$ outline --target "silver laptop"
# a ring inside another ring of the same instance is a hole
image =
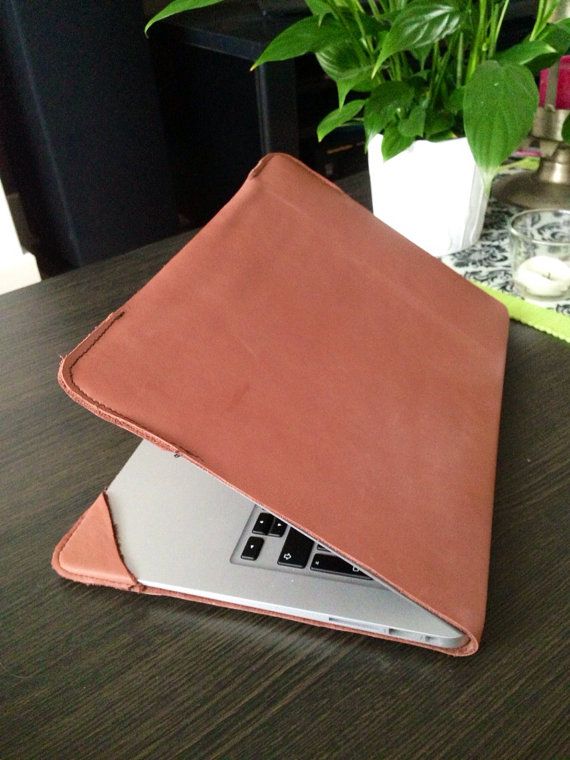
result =
[[[327,548],[290,526],[183,458],[162,450],[147,442],[142,442],[107,490],[109,504],[121,551],[127,567],[142,584],[159,588],[295,616],[311,621],[328,622],[354,629],[454,649],[467,641],[465,634],[364,572]]]

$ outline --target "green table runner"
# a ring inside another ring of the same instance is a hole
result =
[[[570,343],[570,316],[552,309],[542,307],[528,302],[514,295],[483,284],[471,279],[471,282],[504,304],[508,310],[510,318],[530,326]]]

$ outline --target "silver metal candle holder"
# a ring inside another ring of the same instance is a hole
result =
[[[493,193],[499,200],[531,209],[554,207],[562,209],[570,209],[570,145],[562,140],[562,126],[570,111],[555,108],[559,73],[559,61],[550,68],[544,106],[538,108],[532,127],[531,137],[538,141],[541,157],[538,169],[534,172],[522,172],[498,180],[494,185]],[[553,20],[570,17],[570,0],[564,0],[559,6],[553,16]]]

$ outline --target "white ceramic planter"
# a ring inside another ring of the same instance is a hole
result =
[[[417,141],[394,158],[384,161],[381,151],[382,136],[378,135],[370,142],[368,155],[374,215],[432,255],[439,257],[461,250],[473,244],[479,238],[483,224],[487,200],[480,174],[465,137],[439,142]]]

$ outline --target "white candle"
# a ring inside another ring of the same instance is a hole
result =
[[[545,255],[538,255],[524,261],[518,268],[514,276],[515,284],[533,295],[547,297],[563,297],[570,288],[570,265],[558,258]]]

